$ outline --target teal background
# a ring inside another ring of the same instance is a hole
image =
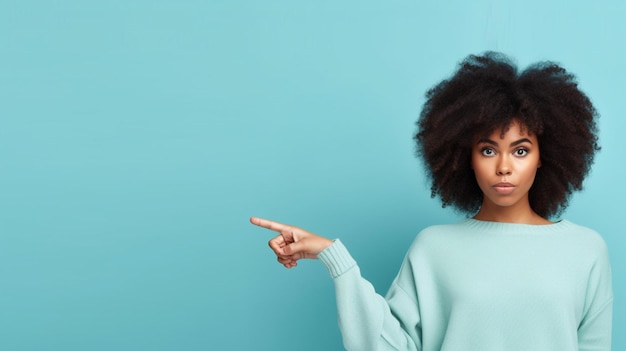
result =
[[[624,110],[626,3],[619,1],[276,1],[167,1],[163,0],[63,1],[0,1],[0,350],[342,350],[337,324],[332,283],[320,262],[306,261],[290,272],[278,265],[266,244],[273,234],[251,226],[247,217],[254,215],[295,224],[330,237],[341,237],[379,292],[385,293],[413,236],[427,225],[457,221],[459,216],[430,199],[427,182],[413,152],[412,135],[426,89],[450,74],[458,61],[468,54],[497,49],[513,56],[522,67],[538,60],[553,59],[578,75],[580,83],[601,113],[601,151],[584,192],[576,195],[563,217],[598,230],[609,244],[614,276],[614,350],[626,350],[626,258],[626,241],[620,221],[624,207]]]

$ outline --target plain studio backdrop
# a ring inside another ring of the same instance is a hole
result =
[[[429,224],[457,222],[461,217],[432,199],[420,162],[414,156],[413,134],[426,89],[452,73],[457,63],[468,54],[496,50],[513,56],[522,68],[537,60],[556,60],[575,74],[600,113],[601,150],[583,192],[575,195],[564,218],[599,231],[609,245],[613,268],[615,301],[613,350],[626,350],[626,238],[623,227],[624,203],[625,68],[626,6],[623,1],[274,1],[175,1],[171,0],[57,1],[0,1],[0,350],[341,350],[332,282],[321,263],[307,260],[290,272],[277,264],[266,243],[273,235],[247,223],[251,214],[295,224],[332,238],[340,236],[380,294],[386,292],[414,235]]]

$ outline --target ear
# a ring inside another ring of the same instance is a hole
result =
[[[541,159],[539,159],[538,163],[537,168],[540,168],[542,165]]]

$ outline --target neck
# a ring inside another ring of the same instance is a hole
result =
[[[484,201],[478,213],[472,218],[479,220],[485,221],[509,223],[532,224],[539,225],[552,224],[552,222],[540,216],[535,212],[532,209],[528,203],[523,203],[512,206],[500,206]]]

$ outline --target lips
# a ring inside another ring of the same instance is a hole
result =
[[[513,184],[505,182],[501,182],[496,184],[492,186],[495,191],[500,194],[505,195],[512,193],[515,189],[515,187]]]

